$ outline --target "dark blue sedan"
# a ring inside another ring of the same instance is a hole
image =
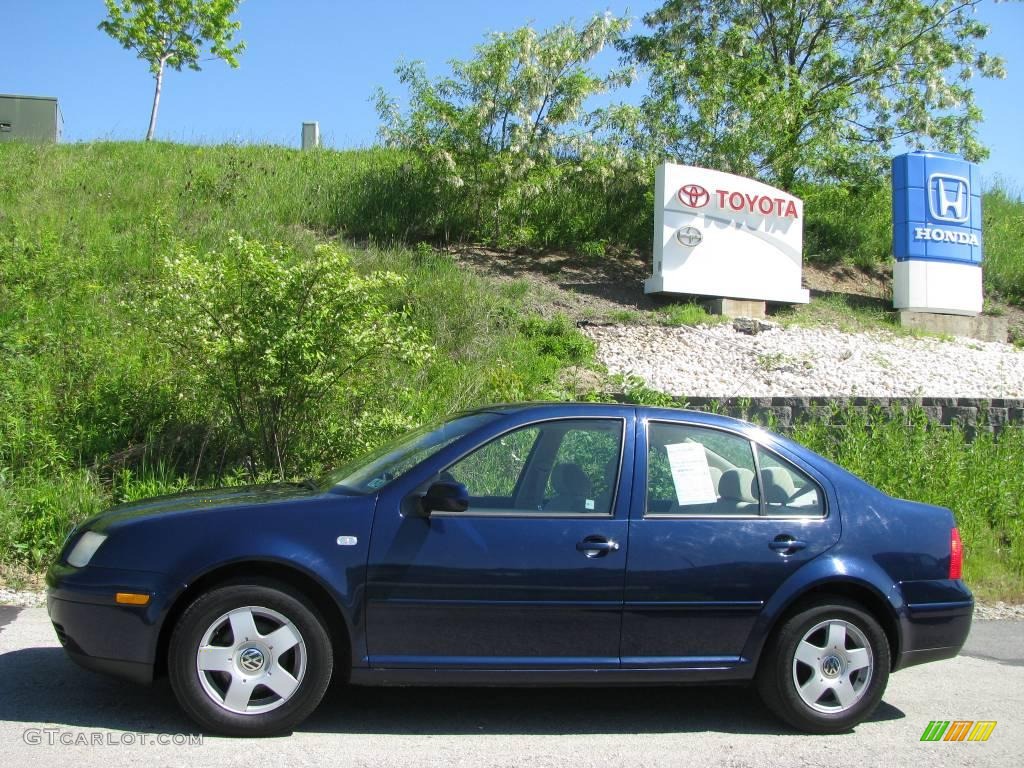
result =
[[[480,409],[416,432],[315,482],[197,492],[117,507],[80,525],[48,573],[50,618],[67,652],[83,666],[142,682],[166,673],[183,708],[206,729],[232,735],[264,735],[291,730],[315,709],[332,678],[358,685],[627,685],[753,681],[770,709],[796,728],[821,734],[849,729],[869,716],[880,701],[891,671],[957,654],[970,629],[974,598],[961,580],[962,549],[953,514],[947,509],[892,498],[788,439],[734,419],[690,411],[587,404],[525,404]]]

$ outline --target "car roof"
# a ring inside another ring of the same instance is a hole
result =
[[[667,419],[676,420],[682,418],[690,422],[719,426],[745,432],[752,429],[764,432],[762,428],[747,421],[719,414],[684,408],[660,407],[647,406],[628,403],[602,403],[546,401],[531,401],[527,402],[492,404],[468,411],[466,413],[476,413],[489,412],[499,414],[520,414],[536,416],[549,412],[553,415],[568,416],[578,413],[594,414],[603,411],[612,411],[621,413],[623,409],[634,409],[641,418]]]

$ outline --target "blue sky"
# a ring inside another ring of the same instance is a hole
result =
[[[159,114],[157,138],[188,142],[251,141],[298,145],[301,121],[318,120],[325,143],[338,147],[365,146],[374,143],[378,121],[370,98],[378,85],[400,96],[393,70],[398,59],[423,60],[431,74],[442,74],[450,58],[467,58],[486,32],[507,30],[531,21],[542,28],[567,19],[584,20],[603,10],[637,17],[633,30],[641,29],[639,16],[660,4],[655,0],[603,3],[599,0],[419,0],[377,0],[371,3],[342,0],[245,0],[238,14],[248,48],[235,71],[218,61],[207,63],[203,72],[168,73]],[[0,0],[0,92],[58,96],[64,114],[64,140],[135,139],[145,135],[154,84],[145,64],[95,28],[104,15],[102,0]],[[978,15],[993,28],[984,48],[1007,59],[1008,79],[1001,81],[975,80],[978,102],[986,116],[979,133],[992,152],[982,171],[989,183],[1000,175],[1020,193],[1024,188],[1024,59],[1021,42],[1024,31],[1024,3],[985,1]],[[611,52],[603,63],[615,63]]]

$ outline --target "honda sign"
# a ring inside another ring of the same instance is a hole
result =
[[[893,299],[895,308],[932,313],[974,315],[982,310],[982,275],[981,198],[977,166],[948,153],[916,151],[899,156],[893,159],[893,253],[896,260],[893,279]]]

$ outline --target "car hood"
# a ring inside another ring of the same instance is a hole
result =
[[[303,485],[287,483],[200,490],[163,496],[117,505],[82,523],[81,529],[101,530],[117,523],[133,519],[180,512],[199,512],[241,506],[251,506],[272,503],[279,503],[322,495],[322,490],[315,490]]]

